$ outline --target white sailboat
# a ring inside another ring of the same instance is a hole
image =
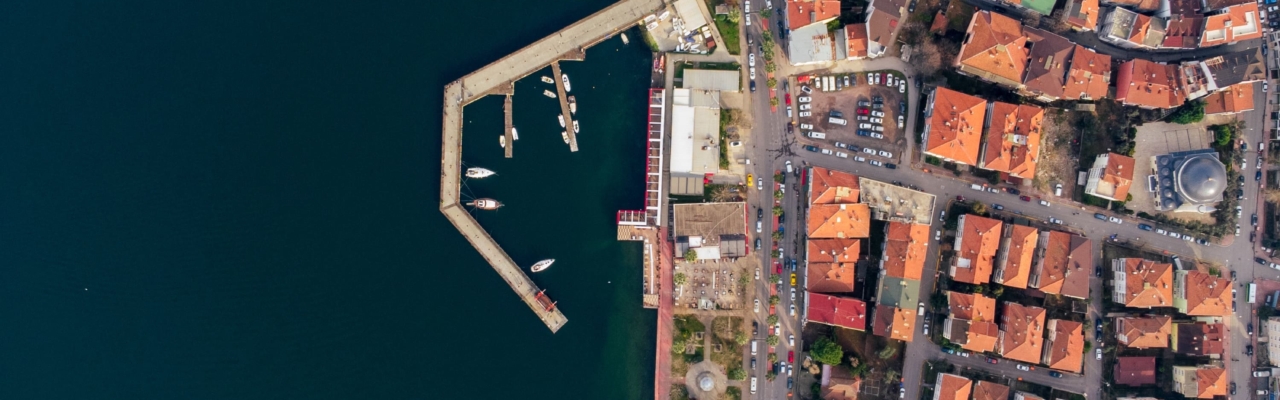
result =
[[[484,168],[477,167],[467,168],[466,177],[471,178],[482,179],[496,174],[494,171]]]
[[[565,87],[565,89],[566,93],[571,91],[571,87],[569,79],[567,75],[568,74],[562,74],[562,80]]]
[[[535,273],[540,272],[547,269],[554,263],[555,259],[546,259],[536,263],[531,267],[531,271]]]
[[[564,118],[562,114],[558,114],[557,116],[559,123],[562,128],[566,127],[566,123]]]

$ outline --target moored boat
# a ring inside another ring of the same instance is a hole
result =
[[[488,177],[496,174],[494,171],[484,168],[477,167],[467,168],[465,175],[469,178],[473,178],[480,179]]]
[[[576,135],[577,134],[579,133],[579,123],[577,120],[573,120],[573,129]]]
[[[556,98],[556,94],[548,90],[544,90],[544,95],[550,98]]]
[[[559,123],[562,128],[566,127],[566,123],[562,114],[558,114],[557,116]]]
[[[514,127],[512,127],[512,134],[513,140],[518,140],[519,138],[517,129]]]
[[[468,204],[471,206],[483,210],[495,210],[503,206],[501,203],[493,199],[487,198],[481,198],[473,200]]]
[[[576,115],[576,100],[575,96],[567,96],[567,100],[570,110],[572,114]]]
[[[565,89],[566,93],[571,91],[571,87],[569,79],[567,75],[568,74],[562,74],[562,80],[565,87]]]
[[[629,40],[626,34],[625,33],[621,33],[620,36],[624,44],[629,44]]]
[[[531,272],[540,272],[547,269],[554,263],[555,259],[548,259],[537,262],[531,268]]]
[[[562,137],[565,143],[567,144],[569,143],[569,139],[567,135],[567,131],[562,131]]]
[[[541,77],[542,82],[549,84],[554,84],[554,80],[550,77],[544,76]]]
[[[506,137],[504,136],[500,136],[500,146],[503,148],[505,148],[506,144]]]

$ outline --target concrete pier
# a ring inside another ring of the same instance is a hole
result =
[[[487,94],[512,94],[514,87],[513,82],[530,74],[557,60],[582,54],[584,49],[632,26],[646,15],[662,7],[662,0],[623,0],[447,85],[444,92],[442,139],[440,210],[547,326],[554,333],[568,321],[556,306],[546,306],[553,303],[487,233],[460,203],[463,107]]]
[[[506,138],[506,145],[504,149],[505,158],[512,158],[515,138],[512,132],[513,128],[513,124],[512,95],[509,94],[505,96],[504,103],[504,116],[505,122],[504,127],[504,135]]]
[[[555,85],[557,89],[558,98],[563,118],[565,119],[566,125],[565,129],[568,136],[570,151],[577,152],[578,148],[576,138],[576,134],[573,129],[573,116],[569,107],[567,98],[568,94],[563,81],[561,72],[558,61],[552,61],[551,66],[554,75]]]

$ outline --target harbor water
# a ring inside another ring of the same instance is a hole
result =
[[[553,335],[438,211],[442,87],[461,76],[611,4],[609,0],[575,0],[548,4],[503,0],[440,5],[430,2],[254,2],[182,3],[147,1],[101,4],[51,1],[10,4],[0,16],[0,37],[9,62],[0,63],[0,113],[6,123],[0,138],[0,318],[0,398],[263,399],[652,398],[655,311],[641,308],[640,244],[615,241],[614,212],[642,206],[646,101],[651,55],[634,29],[628,46],[615,37],[588,50],[585,62],[562,62],[578,102],[580,152],[570,153],[561,138],[557,102],[542,95],[548,68],[517,83],[514,100],[515,158],[505,159],[497,142],[503,126],[502,97],[485,98],[465,108],[464,163],[495,170],[498,176],[465,182],[464,196],[497,198],[506,205],[497,211],[476,211],[477,219],[519,264],[555,257],[554,267],[531,276],[555,300],[570,322]]]

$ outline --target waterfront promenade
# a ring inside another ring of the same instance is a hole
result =
[[[462,142],[463,108],[468,104],[488,94],[511,94],[516,81],[558,60],[586,54],[584,49],[635,25],[639,19],[663,6],[661,0],[622,0],[520,50],[446,85],[444,92],[442,139],[440,210],[547,326],[554,333],[568,321],[556,306],[548,307],[550,301],[524,272],[468,212],[461,203],[460,188],[462,173]]]

